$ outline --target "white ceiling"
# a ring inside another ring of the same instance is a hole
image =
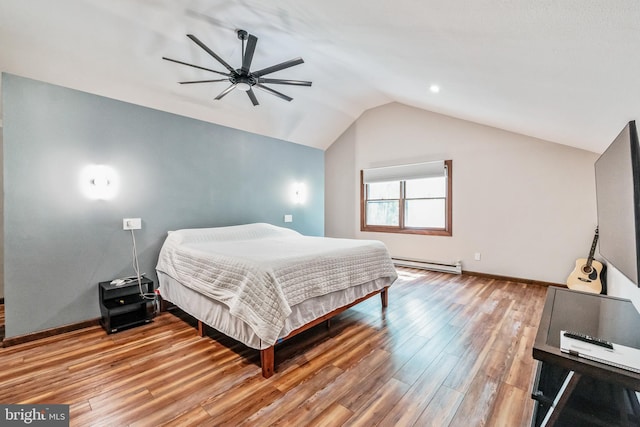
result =
[[[247,0],[0,0],[0,70],[145,106],[323,149],[327,147],[366,110],[393,101],[559,143],[601,153],[628,120],[640,118],[640,0],[473,0],[451,1],[419,0],[331,0],[313,1],[289,0],[269,1]],[[261,105],[254,108],[246,95],[236,90],[217,102],[213,98],[229,85],[225,83],[178,85],[177,81],[216,78],[215,74],[161,60],[165,56],[223,71],[223,67],[185,36],[192,33],[234,67],[240,67],[241,43],[234,32],[241,27],[259,38],[251,70],[256,70],[300,56],[306,63],[272,74],[267,77],[313,81],[313,87],[271,86],[295,99],[291,103],[261,91],[255,91]],[[428,90],[432,83],[442,87],[437,95]]]

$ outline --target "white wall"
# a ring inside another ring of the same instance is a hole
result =
[[[356,238],[352,220],[356,214],[356,206],[353,202],[353,195],[360,186],[353,178],[355,163],[355,143],[357,139],[355,123],[344,132],[339,143],[334,143],[325,153],[325,213],[334,211],[337,215],[336,220],[330,221],[325,220],[325,236],[338,236],[346,238]]]
[[[558,283],[564,283],[575,264],[575,259],[588,255],[597,221],[593,164],[597,154],[465,121],[399,104],[393,103],[366,111],[325,153],[325,232],[327,236],[378,239],[386,244],[392,255],[447,262],[461,259],[464,270]],[[359,170],[366,168],[434,160],[453,159],[453,237],[359,232]],[[481,252],[482,261],[474,261],[474,252]]]
[[[610,295],[622,298],[630,299],[636,308],[640,313],[640,289],[632,282],[610,264],[607,265],[607,294]]]

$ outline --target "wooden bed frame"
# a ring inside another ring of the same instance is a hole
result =
[[[279,339],[274,345],[260,351],[260,356],[263,378],[269,378],[274,374],[275,370],[274,346],[304,331],[325,321],[329,321],[333,317],[357,304],[380,293],[383,309],[388,306],[388,286],[382,289],[372,292],[344,306],[338,308],[325,315],[311,321],[288,334],[287,336]],[[200,320],[197,319],[197,329],[199,336],[205,337],[205,324]]]

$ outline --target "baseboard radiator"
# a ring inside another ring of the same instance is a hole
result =
[[[455,274],[462,274],[462,266],[460,260],[453,263],[445,263],[439,262],[405,258],[401,258],[391,257],[395,265],[400,266],[443,272]]]

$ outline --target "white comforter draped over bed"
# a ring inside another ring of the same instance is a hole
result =
[[[275,343],[287,317],[291,312],[290,307],[307,299],[361,284],[383,277],[396,279],[397,275],[385,245],[378,241],[324,238],[303,236],[295,231],[266,224],[248,224],[250,225],[203,229],[178,230],[169,234],[160,253],[157,270],[166,274],[189,288],[227,305],[231,314],[246,322],[263,341],[270,343]]]

